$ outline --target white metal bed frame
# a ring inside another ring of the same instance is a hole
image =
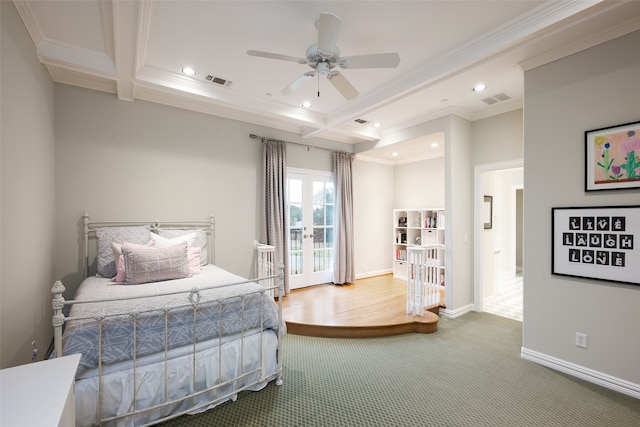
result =
[[[177,413],[173,413],[153,420],[146,425],[156,424],[230,399],[235,401],[239,392],[275,380],[276,385],[282,385],[282,344],[284,324],[282,320],[282,301],[284,293],[284,266],[280,264],[276,275],[273,261],[273,247],[255,242],[254,246],[257,254],[257,278],[214,287],[218,288],[252,282],[261,284],[263,288],[258,292],[273,296],[277,302],[278,326],[276,354],[277,360],[277,371],[264,376],[263,355],[261,349],[259,367],[249,372],[239,372],[236,377],[223,381],[219,380],[212,386],[198,389],[195,385],[197,375],[195,362],[197,339],[195,333],[192,352],[193,360],[192,372],[193,392],[169,401],[167,388],[168,374],[164,372],[165,395],[162,403],[144,408],[136,408],[135,385],[134,390],[133,409],[125,414],[111,415],[103,418],[102,409],[102,389],[103,367],[102,360],[102,326],[110,317],[123,315],[123,313],[108,314],[94,317],[67,317],[63,312],[64,308],[76,304],[97,303],[117,300],[118,299],[82,301],[65,300],[63,296],[65,289],[61,281],[56,281],[51,289],[53,314],[52,321],[54,329],[54,346],[56,357],[63,355],[63,327],[68,321],[92,319],[98,322],[99,332],[98,376],[99,380],[98,403],[99,425],[108,424],[129,419],[133,416],[171,406],[227,385],[234,384],[232,392]],[[90,235],[95,235],[96,228],[105,227],[149,226],[151,231],[165,229],[179,230],[204,229],[207,234],[208,261],[212,265],[215,260],[215,221],[212,214],[208,221],[135,222],[115,221],[90,221],[88,212],[83,215],[84,240],[83,254],[85,278],[89,271],[89,245]],[[192,288],[189,292],[176,292],[172,294],[185,294],[185,304],[181,306],[163,307],[166,335],[168,326],[166,322],[170,311],[176,308],[193,307],[194,313],[194,331],[196,327],[196,312],[201,306],[201,292],[213,287]],[[236,387],[237,382],[257,371],[261,371],[258,379],[244,386]],[[143,311],[132,313],[126,313],[134,318],[133,343],[135,349],[137,340],[135,329],[137,318]],[[260,309],[260,344],[262,349],[262,342],[264,311]],[[133,365],[133,384],[136,385],[136,355],[134,350]],[[223,352],[218,350],[218,375],[221,371]],[[164,366],[167,367],[168,355],[167,343],[165,344],[164,357]],[[245,333],[243,330],[241,336],[241,359],[243,354]],[[222,332],[218,338],[220,347],[223,342]],[[244,303],[244,298],[255,293],[241,295]],[[156,309],[148,311],[160,311]]]

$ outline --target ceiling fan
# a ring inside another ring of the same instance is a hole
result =
[[[334,68],[338,67],[344,69],[367,68],[396,68],[400,61],[398,53],[387,53],[340,57],[340,52],[336,44],[342,21],[339,17],[331,13],[321,13],[316,25],[318,32],[318,42],[308,47],[305,58],[301,58],[273,53],[253,50],[246,51],[248,55],[306,64],[313,69],[303,74],[282,90],[280,93],[285,95],[290,94],[316,75],[325,76],[342,95],[346,100],[352,100],[360,94],[343,75]]]

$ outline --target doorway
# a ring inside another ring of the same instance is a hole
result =
[[[476,210],[474,226],[474,303],[476,311],[487,312],[522,321],[523,258],[522,254],[523,240],[522,228],[523,224],[523,202],[524,194],[522,160],[495,164],[477,166],[475,171],[474,196],[476,203]],[[493,200],[490,227],[484,225],[483,212],[478,210],[487,195]]]
[[[295,289],[330,282],[333,278],[334,254],[334,187],[332,174],[328,172],[294,169],[289,168],[288,172],[287,185],[287,208],[289,216],[288,230],[289,242],[289,278],[290,288]]]

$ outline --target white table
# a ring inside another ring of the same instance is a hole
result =
[[[59,358],[43,361],[0,370],[0,427],[75,427],[75,399],[74,395],[75,387],[74,381],[76,372],[80,359],[79,353]]]

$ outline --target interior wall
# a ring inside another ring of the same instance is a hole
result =
[[[524,201],[524,249],[526,273],[524,277],[524,330],[523,353],[549,361],[557,367],[593,374],[600,381],[607,381],[632,389],[640,396],[640,373],[637,356],[640,352],[640,334],[636,331],[640,320],[640,286],[553,275],[551,263],[551,208],[556,207],[589,206],[608,206],[640,204],[640,193],[636,190],[585,192],[584,151],[584,131],[640,120],[638,114],[640,63],[640,30],[632,33],[553,62],[525,72],[524,135],[524,186],[526,193]],[[587,333],[588,349],[580,348],[575,345],[575,332]]]
[[[353,193],[354,215],[354,253],[356,277],[362,277],[390,273],[393,267],[392,262],[393,251],[392,238],[394,187],[394,167],[390,165],[356,159],[353,164]]]
[[[46,69],[37,60],[34,46],[12,2],[3,0],[0,4],[1,26],[1,67],[0,71],[1,89],[0,105],[1,137],[1,206],[0,341],[0,369],[31,362],[33,340],[39,350],[38,360],[42,359],[53,335],[51,323],[51,295],[48,291],[53,283],[55,211],[54,182],[54,84]]]
[[[410,163],[400,164],[394,166],[394,209],[444,208],[445,195],[445,179],[444,168],[445,162],[444,157],[433,158]]]
[[[457,116],[449,116],[446,121],[445,132],[445,201],[446,217],[445,238],[449,250],[445,252],[445,303],[449,314],[453,316],[463,314],[472,309],[474,292],[473,285],[473,216],[469,213],[473,212],[473,172],[471,151],[472,141],[472,131],[470,122]]]
[[[68,295],[73,295],[82,278],[79,220],[85,210],[96,220],[129,220],[156,221],[176,219],[206,219],[213,213],[216,223],[216,264],[236,274],[252,277],[254,264],[253,241],[260,237],[259,227],[262,157],[262,143],[248,136],[252,133],[297,142],[296,136],[240,122],[141,101],[131,102],[119,101],[114,95],[63,85],[56,85],[55,99],[56,121],[56,192],[57,200],[56,241],[61,249],[56,264],[56,276],[64,280]],[[288,166],[299,167],[332,168],[332,152],[319,149],[309,150],[296,144],[287,144]]]
[[[520,273],[524,271],[524,261],[523,242],[524,236],[523,232],[524,216],[524,189],[521,189],[516,190],[515,216],[516,224],[516,236],[515,240],[516,244],[515,253],[515,269],[516,273]]]
[[[471,146],[472,153],[473,165],[486,165],[521,159],[523,158],[523,109],[519,109],[484,119],[473,121],[471,124],[472,128],[473,142]]]
[[[498,237],[499,241],[496,245],[496,249],[499,250],[497,268],[502,271],[515,272],[515,266],[511,264],[513,260],[517,260],[519,255],[520,262],[522,262],[522,251],[515,243],[517,240],[517,212],[513,211],[514,206],[517,205],[517,195],[513,188],[518,187],[522,187],[523,181],[523,169],[514,169],[496,172],[500,177],[499,199],[494,223],[499,227],[500,233]],[[512,234],[515,230],[516,235]]]

